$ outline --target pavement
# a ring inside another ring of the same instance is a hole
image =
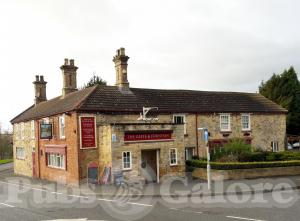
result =
[[[13,163],[0,165],[0,180],[10,183],[19,183],[18,179],[27,180],[21,185],[28,185],[32,187],[48,190],[58,190],[65,191],[71,188],[77,192],[83,192],[87,194],[100,196],[103,197],[114,197],[121,191],[132,197],[174,197],[185,196],[190,197],[228,195],[249,194],[273,192],[285,190],[296,190],[300,189],[300,175],[292,176],[287,176],[268,178],[234,180],[212,181],[211,188],[209,191],[206,180],[193,179],[190,173],[186,173],[186,177],[165,177],[161,179],[160,183],[150,183],[146,184],[129,180],[125,181],[123,185],[119,186],[113,185],[96,185],[85,182],[81,182],[80,187],[72,186],[72,187],[49,181],[17,175],[13,175]]]
[[[214,183],[211,191],[206,190],[206,182],[202,180],[182,179],[174,177],[162,180],[162,184],[149,184],[145,185],[129,182],[120,187],[112,186],[96,186],[83,184],[79,187],[73,188],[37,179],[30,179],[12,174],[13,170],[11,168],[0,171],[0,221],[39,221],[43,220],[68,221],[100,220],[113,221],[121,220],[166,221],[198,220],[215,221],[245,220],[252,221],[281,221],[285,220],[294,221],[299,220],[300,210],[300,196],[298,188],[300,184],[300,176],[280,177],[272,179],[262,179],[227,181],[223,183],[223,190],[221,192],[220,183]]]

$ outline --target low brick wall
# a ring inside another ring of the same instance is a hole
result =
[[[284,167],[262,168],[246,169],[226,170],[216,170],[212,169],[211,172],[211,179],[214,180],[224,180],[237,179],[258,178],[262,178],[278,176],[296,175],[300,175],[300,166],[293,166],[289,167]],[[207,179],[207,172],[206,168],[195,168],[192,173],[192,177],[202,179]]]

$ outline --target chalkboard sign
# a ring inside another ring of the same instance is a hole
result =
[[[117,171],[115,172],[114,173],[114,183],[119,186],[120,185],[124,183],[123,171]]]
[[[107,184],[109,180],[110,174],[110,169],[112,168],[108,167],[105,167],[104,170],[101,180],[102,185],[103,184]]]
[[[98,168],[96,167],[89,167],[88,170],[88,182],[90,183],[97,184],[98,182]]]

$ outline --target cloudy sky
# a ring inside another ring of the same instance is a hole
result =
[[[112,58],[119,47],[125,47],[129,57],[128,76],[131,87],[163,88],[230,91],[239,91],[256,92],[261,81],[270,77],[272,73],[279,73],[292,65],[300,72],[300,33],[299,29],[300,13],[300,1],[294,0],[184,0],[180,1],[172,0],[153,0],[149,1],[139,0],[86,0],[0,0],[0,90],[1,98],[0,121],[5,129],[10,126],[9,120],[33,103],[34,97],[32,83],[36,74],[44,75],[47,82],[47,98],[52,98],[61,94],[62,78],[59,68],[65,58],[74,58],[78,68],[78,86],[82,85],[95,73],[112,85],[116,82]]]

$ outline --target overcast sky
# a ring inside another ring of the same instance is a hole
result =
[[[300,32],[299,28],[300,14],[300,0],[221,0],[217,1],[205,0],[157,1],[131,0],[122,1],[110,0],[25,0],[0,0],[0,70],[1,82],[0,91],[1,97],[0,120],[4,128],[8,128],[10,120],[33,103],[34,97],[33,83],[35,74],[44,75],[47,82],[47,97],[50,99],[61,94],[62,82],[61,72],[59,68],[65,58],[74,58],[78,68],[78,86],[82,86],[95,73],[99,75],[111,85],[115,84],[115,74],[112,59],[117,48],[124,47],[129,57],[128,78],[132,87],[231,91],[256,92],[261,81],[269,78],[273,72],[278,73],[292,65],[300,72]]]

